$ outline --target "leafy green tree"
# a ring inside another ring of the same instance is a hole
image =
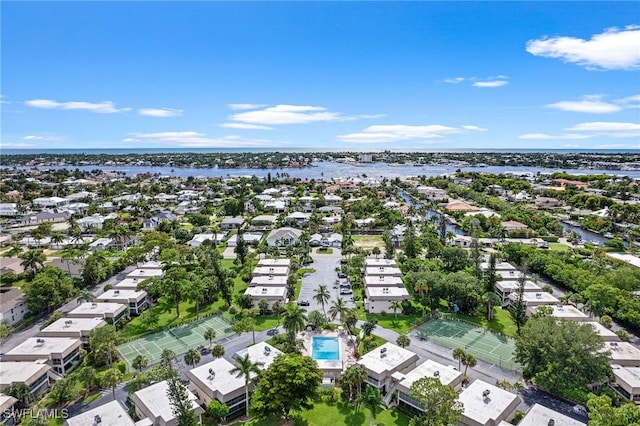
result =
[[[86,258],[82,270],[82,278],[84,283],[87,287],[91,287],[97,284],[107,278],[110,272],[109,261],[99,253],[95,253]]]
[[[308,314],[307,319],[307,324],[312,327],[313,330],[319,329],[323,327],[327,324],[327,320],[325,316],[320,312],[315,309]]]
[[[110,388],[112,391],[113,400],[115,400],[115,389],[120,382],[124,379],[124,374],[117,368],[110,368],[104,372],[101,377],[100,381],[102,387],[106,388]]]
[[[105,326],[92,330],[90,334],[89,341],[91,350],[88,354],[91,363],[96,366],[107,365],[111,366],[114,358],[118,356],[115,348],[118,338],[116,328],[112,325],[105,325]]]
[[[158,326],[160,319],[160,315],[156,310],[152,309],[148,309],[139,316],[139,320],[146,330],[150,330],[154,329]]]
[[[632,402],[625,403],[618,407],[613,406],[611,398],[606,395],[597,396],[591,393],[588,397],[587,406],[589,410],[589,426],[640,426],[640,407]]]
[[[360,364],[355,364],[346,368],[340,377],[340,383],[343,393],[349,401],[354,401],[358,398],[362,384],[367,376],[367,372],[364,366]]]
[[[331,297],[330,293],[326,285],[321,285],[315,290],[314,297],[313,295],[314,299],[317,303],[320,303],[322,307],[323,313],[326,317],[325,304],[326,304],[330,301]]]
[[[391,236],[390,232],[388,230],[383,233],[383,239],[385,250],[385,258],[388,259],[393,259],[395,254],[395,248],[393,239]]]
[[[246,317],[232,325],[232,329],[235,333],[240,334],[244,332],[249,332],[253,330],[254,330],[254,319],[250,317]],[[253,342],[255,345],[255,334],[254,337],[254,342]]]
[[[243,237],[243,233],[240,229],[237,234],[237,242],[234,251],[236,255],[236,260],[240,265],[244,265],[248,254],[248,249]]]
[[[377,413],[377,410],[382,406],[386,406],[381,396],[379,389],[371,386],[367,386],[364,392],[361,393],[357,400],[357,403],[364,406],[370,410],[369,426],[373,426],[373,421]]]
[[[173,373],[168,380],[168,385],[167,396],[171,405],[172,411],[176,418],[177,426],[197,426],[199,423],[198,418],[193,409],[193,403],[188,394],[186,387],[182,384],[178,375]]]
[[[518,285],[515,290],[516,297],[514,301],[510,304],[510,313],[513,318],[517,328],[517,333],[520,333],[523,326],[527,320],[526,309],[526,305],[524,301],[524,297],[526,278],[526,267],[523,267],[523,271],[518,279]]]
[[[410,259],[416,259],[420,254],[420,248],[417,241],[415,233],[415,229],[412,223],[410,222],[405,231],[403,239],[402,244],[403,251],[405,256]]]
[[[261,373],[260,367],[264,365],[262,362],[254,362],[249,358],[249,354],[247,354],[243,357],[241,357],[236,360],[237,366],[230,371],[231,374],[235,374],[238,378],[242,377],[245,381],[246,414],[248,418],[249,415],[249,386],[251,379],[253,375],[259,376]]]
[[[477,361],[473,354],[466,352],[464,356],[461,360],[461,363],[465,366],[464,375],[466,376],[468,368],[469,367],[474,367],[477,365]]]
[[[229,407],[228,405],[217,400],[213,399],[207,406],[206,410],[209,415],[219,420],[224,420],[229,413]]]
[[[74,374],[74,378],[83,384],[85,391],[85,397],[91,390],[95,385],[97,381],[97,372],[92,366],[84,365],[77,370]]]
[[[70,378],[64,378],[56,382],[51,389],[49,396],[55,404],[60,405],[71,400],[73,396],[74,381]]]
[[[27,283],[23,288],[26,303],[31,312],[49,312],[71,298],[75,291],[71,277],[60,269],[55,267],[48,266],[38,273],[32,281]]]
[[[184,356],[184,360],[186,364],[191,366],[194,368],[200,362],[201,358],[201,356],[199,352],[195,349],[191,348],[186,352]]]
[[[465,269],[469,264],[469,256],[466,250],[460,247],[455,246],[455,247],[447,246],[442,249],[441,258],[445,270],[452,272],[456,272]]]
[[[561,395],[571,395],[571,392],[580,392],[584,390],[587,384],[598,383],[611,376],[608,353],[603,351],[604,345],[601,339],[594,331],[590,325],[569,321],[561,321],[557,322],[551,317],[531,318],[524,326],[516,339],[515,360],[523,366],[523,376],[528,379],[532,379],[539,385],[548,389],[552,392]]]
[[[196,313],[198,317],[201,303],[205,300],[206,291],[206,287],[204,282],[198,276],[194,274],[189,274],[189,280],[184,283],[183,292],[185,298],[195,303]]]
[[[148,365],[148,358],[143,355],[138,355],[133,359],[132,363],[132,367],[140,372]]]
[[[173,366],[173,362],[176,361],[176,356],[175,352],[169,349],[164,349],[161,354],[161,364],[167,367],[171,367]]]
[[[251,407],[252,412],[259,417],[265,417],[275,414],[289,420],[291,411],[298,411],[311,408],[312,402],[318,399],[320,391],[320,384],[323,374],[314,360],[308,357],[292,354],[281,354],[276,357],[268,369],[262,373],[257,387],[252,396]]]
[[[412,384],[410,390],[410,396],[418,401],[424,410],[421,414],[412,418],[410,422],[410,426],[446,426],[459,423],[464,408],[462,403],[458,399],[458,395],[452,387],[441,383],[439,379],[435,377],[423,377]]]
[[[179,266],[177,267],[173,267],[168,270],[165,275],[160,281],[158,287],[161,294],[175,303],[176,313],[176,317],[180,317],[180,303],[187,293],[186,289],[189,284],[188,274],[186,268]]]
[[[377,320],[374,319],[369,321],[364,322],[361,329],[365,336],[370,336],[373,331],[377,326]]]
[[[32,249],[18,255],[19,258],[22,259],[21,266],[23,266],[26,272],[32,277],[40,271],[44,266],[46,260],[46,256],[42,250],[38,250]]]
[[[14,406],[15,410],[19,410],[27,408],[35,401],[35,397],[32,393],[28,385],[24,383],[15,383],[7,388],[3,391],[6,395],[14,397],[18,400]]]
[[[401,347],[404,348],[410,345],[411,343],[411,341],[407,334],[403,335],[400,335],[396,340],[396,344]]]

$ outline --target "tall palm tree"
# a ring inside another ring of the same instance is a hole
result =
[[[410,345],[411,341],[409,337],[405,334],[406,335],[400,335],[396,340],[396,344],[401,347],[404,348]]]
[[[423,298],[425,293],[429,290],[428,284],[426,281],[418,280],[414,285],[414,291],[415,291],[419,294],[420,298]]]
[[[41,269],[42,269],[46,260],[46,256],[42,250],[29,250],[19,255],[22,260],[21,264],[29,273],[33,274],[37,273]]]
[[[390,304],[390,307],[393,311],[394,315],[394,319],[397,319],[397,310],[400,309],[401,311],[402,307],[402,303],[400,301],[396,300]]]
[[[470,353],[466,352],[464,356],[462,357],[461,361],[463,365],[465,365],[464,375],[466,376],[468,367],[474,367],[477,365],[477,361],[475,357]]]
[[[245,381],[246,412],[246,416],[249,417],[249,386],[252,374],[259,375],[261,372],[260,367],[264,365],[262,362],[257,362],[255,363],[251,361],[248,353],[243,357],[241,357],[236,360],[238,366],[229,371],[232,374],[236,374],[237,378],[244,377]]]
[[[207,328],[207,329],[204,333],[204,338],[209,341],[209,345],[211,345],[213,341],[216,337],[216,333],[214,329],[212,328]]]
[[[367,386],[365,390],[359,397],[357,401],[359,405],[363,405],[370,410],[370,414],[369,425],[372,426],[374,418],[377,413],[378,408],[385,405],[380,393],[379,389],[371,386]]]
[[[59,232],[53,232],[50,237],[50,240],[52,244],[58,245],[65,240],[65,238],[63,234]]]
[[[289,302],[286,306],[285,311],[283,315],[283,326],[289,335],[290,340],[293,342],[297,333],[303,330],[306,324],[307,318],[305,314],[306,310],[301,308],[297,305]]]
[[[463,348],[455,348],[453,351],[453,359],[458,360],[459,362],[458,372],[461,368],[461,362],[464,357],[465,357],[466,353]]]
[[[329,302],[331,297],[330,293],[326,285],[320,285],[315,291],[314,300],[319,303],[321,304],[323,311],[324,316],[326,317],[325,304]]]
[[[175,352],[169,349],[164,349],[161,354],[161,363],[168,366],[171,366],[173,361],[177,358]]]
[[[123,380],[124,376],[122,372],[116,368],[109,368],[102,376],[101,381],[101,385],[104,387],[111,388],[113,397],[113,400],[115,400],[115,389],[118,384]]]
[[[78,304],[82,301],[86,302],[90,302],[94,300],[95,296],[94,295],[90,290],[86,289],[80,289],[76,294],[76,296]]]
[[[184,358],[185,363],[195,368],[196,365],[200,362],[201,358],[201,356],[199,352],[195,349],[191,348],[185,353]]]
[[[329,315],[332,321],[338,317],[341,322],[344,316],[345,316],[349,309],[344,301],[341,297],[339,297],[334,301],[329,310]]]

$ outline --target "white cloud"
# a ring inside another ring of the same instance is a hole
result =
[[[640,124],[635,123],[617,122],[587,122],[583,123],[580,123],[564,130],[569,131],[587,132],[589,134],[619,138],[640,137]]]
[[[464,81],[466,79],[463,77],[456,77],[454,78],[447,78],[443,81],[446,83],[451,84],[457,84]]]
[[[486,131],[489,129],[478,127],[479,126],[467,125],[462,125],[461,128],[472,131]]]
[[[356,143],[384,143],[401,141],[440,138],[450,134],[462,133],[466,130],[477,131],[487,130],[474,126],[464,126],[459,128],[440,125],[426,125],[420,126],[399,124],[397,125],[375,125],[367,127],[360,132],[337,136],[337,140],[345,142]]]
[[[245,123],[224,123],[219,126],[225,128],[243,129],[252,130],[269,130],[274,129],[271,127],[260,125]]]
[[[262,139],[251,139],[245,138],[235,135],[230,135],[218,138],[210,137],[203,133],[191,131],[180,131],[178,132],[137,133],[130,133],[127,138],[123,139],[122,142],[133,143],[157,144],[164,145],[186,147],[210,147],[215,148],[219,147],[223,148],[238,147],[271,147],[275,145],[273,141]]]
[[[277,105],[261,109],[234,114],[229,117],[231,120],[245,123],[265,125],[304,124],[327,121],[337,121],[349,119],[338,113],[332,112],[323,107],[311,106],[285,105]]]
[[[608,70],[634,70],[640,68],[640,26],[632,25],[623,29],[615,28],[606,29],[603,33],[593,35],[590,40],[566,36],[547,37],[527,41],[526,50],[533,55],[551,58],[557,58],[566,62],[575,63],[591,70],[595,69]]]
[[[543,133],[530,133],[524,134],[519,136],[518,139],[531,140],[572,140],[587,139],[593,136],[592,135],[574,134],[555,135],[551,135]]]
[[[233,104],[228,104],[228,107],[233,110],[248,110],[261,108],[266,106],[268,105],[263,104],[259,104],[239,103],[235,103]]]
[[[617,112],[626,109],[640,108],[640,95],[631,96],[609,102],[602,100],[603,96],[599,95],[588,95],[577,101],[563,101],[545,105],[545,107],[564,111],[590,113],[600,114]]]
[[[62,141],[66,138],[62,137],[49,135],[28,135],[23,137],[24,140],[35,141]]]
[[[97,103],[95,103],[80,101],[58,102],[54,100],[42,99],[33,99],[25,102],[26,105],[36,108],[51,109],[76,110],[85,110],[96,113],[110,114],[130,111],[131,108],[123,108],[119,109],[115,107],[114,103],[110,101],[104,101]]]
[[[508,84],[508,81],[501,79],[500,80],[478,81],[473,83],[472,86],[482,88],[492,88],[504,86]]]
[[[138,113],[141,115],[155,117],[168,117],[181,116],[184,111],[179,109],[165,108],[141,108],[143,109],[138,109]]]

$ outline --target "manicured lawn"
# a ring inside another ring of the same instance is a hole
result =
[[[333,249],[331,248],[319,248],[315,250],[316,254],[331,254],[333,253]]]
[[[569,250],[569,247],[567,245],[559,243],[549,243],[549,248],[550,250],[561,251],[565,251]]]
[[[422,317],[421,314],[407,315],[397,314],[397,320],[391,312],[385,315],[365,313],[363,308],[358,310],[358,317],[360,320],[367,321],[377,320],[377,324],[381,327],[396,331],[401,334],[405,334],[409,332],[413,326],[414,322]]]
[[[485,316],[481,316],[477,314],[474,316],[470,316],[459,314],[455,317],[462,320],[467,321],[488,329],[505,335],[509,337],[515,337],[517,328],[509,312],[504,309],[494,307],[494,319],[490,322],[487,321]]]
[[[384,248],[384,243],[382,237],[378,235],[352,235],[354,247],[371,248],[378,247],[382,249]]]
[[[278,320],[277,316],[259,316],[255,318],[255,331],[263,331],[275,328],[278,324]]]
[[[358,409],[347,402],[341,401],[331,405],[324,403],[316,403],[312,409],[298,413],[293,414],[294,425],[299,426],[353,426],[368,425],[370,413],[368,409],[364,408]],[[409,418],[405,415],[394,410],[385,410],[378,413],[374,420],[374,424],[381,424],[387,426],[397,425],[398,426],[405,426],[409,424]],[[235,426],[245,425],[246,426],[278,426],[280,423],[279,419],[272,417],[267,419],[255,419],[245,423],[239,422],[232,424]]]

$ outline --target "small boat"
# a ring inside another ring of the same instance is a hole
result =
[[[610,239],[616,237],[611,233],[605,233],[604,236],[605,238],[609,238]]]

